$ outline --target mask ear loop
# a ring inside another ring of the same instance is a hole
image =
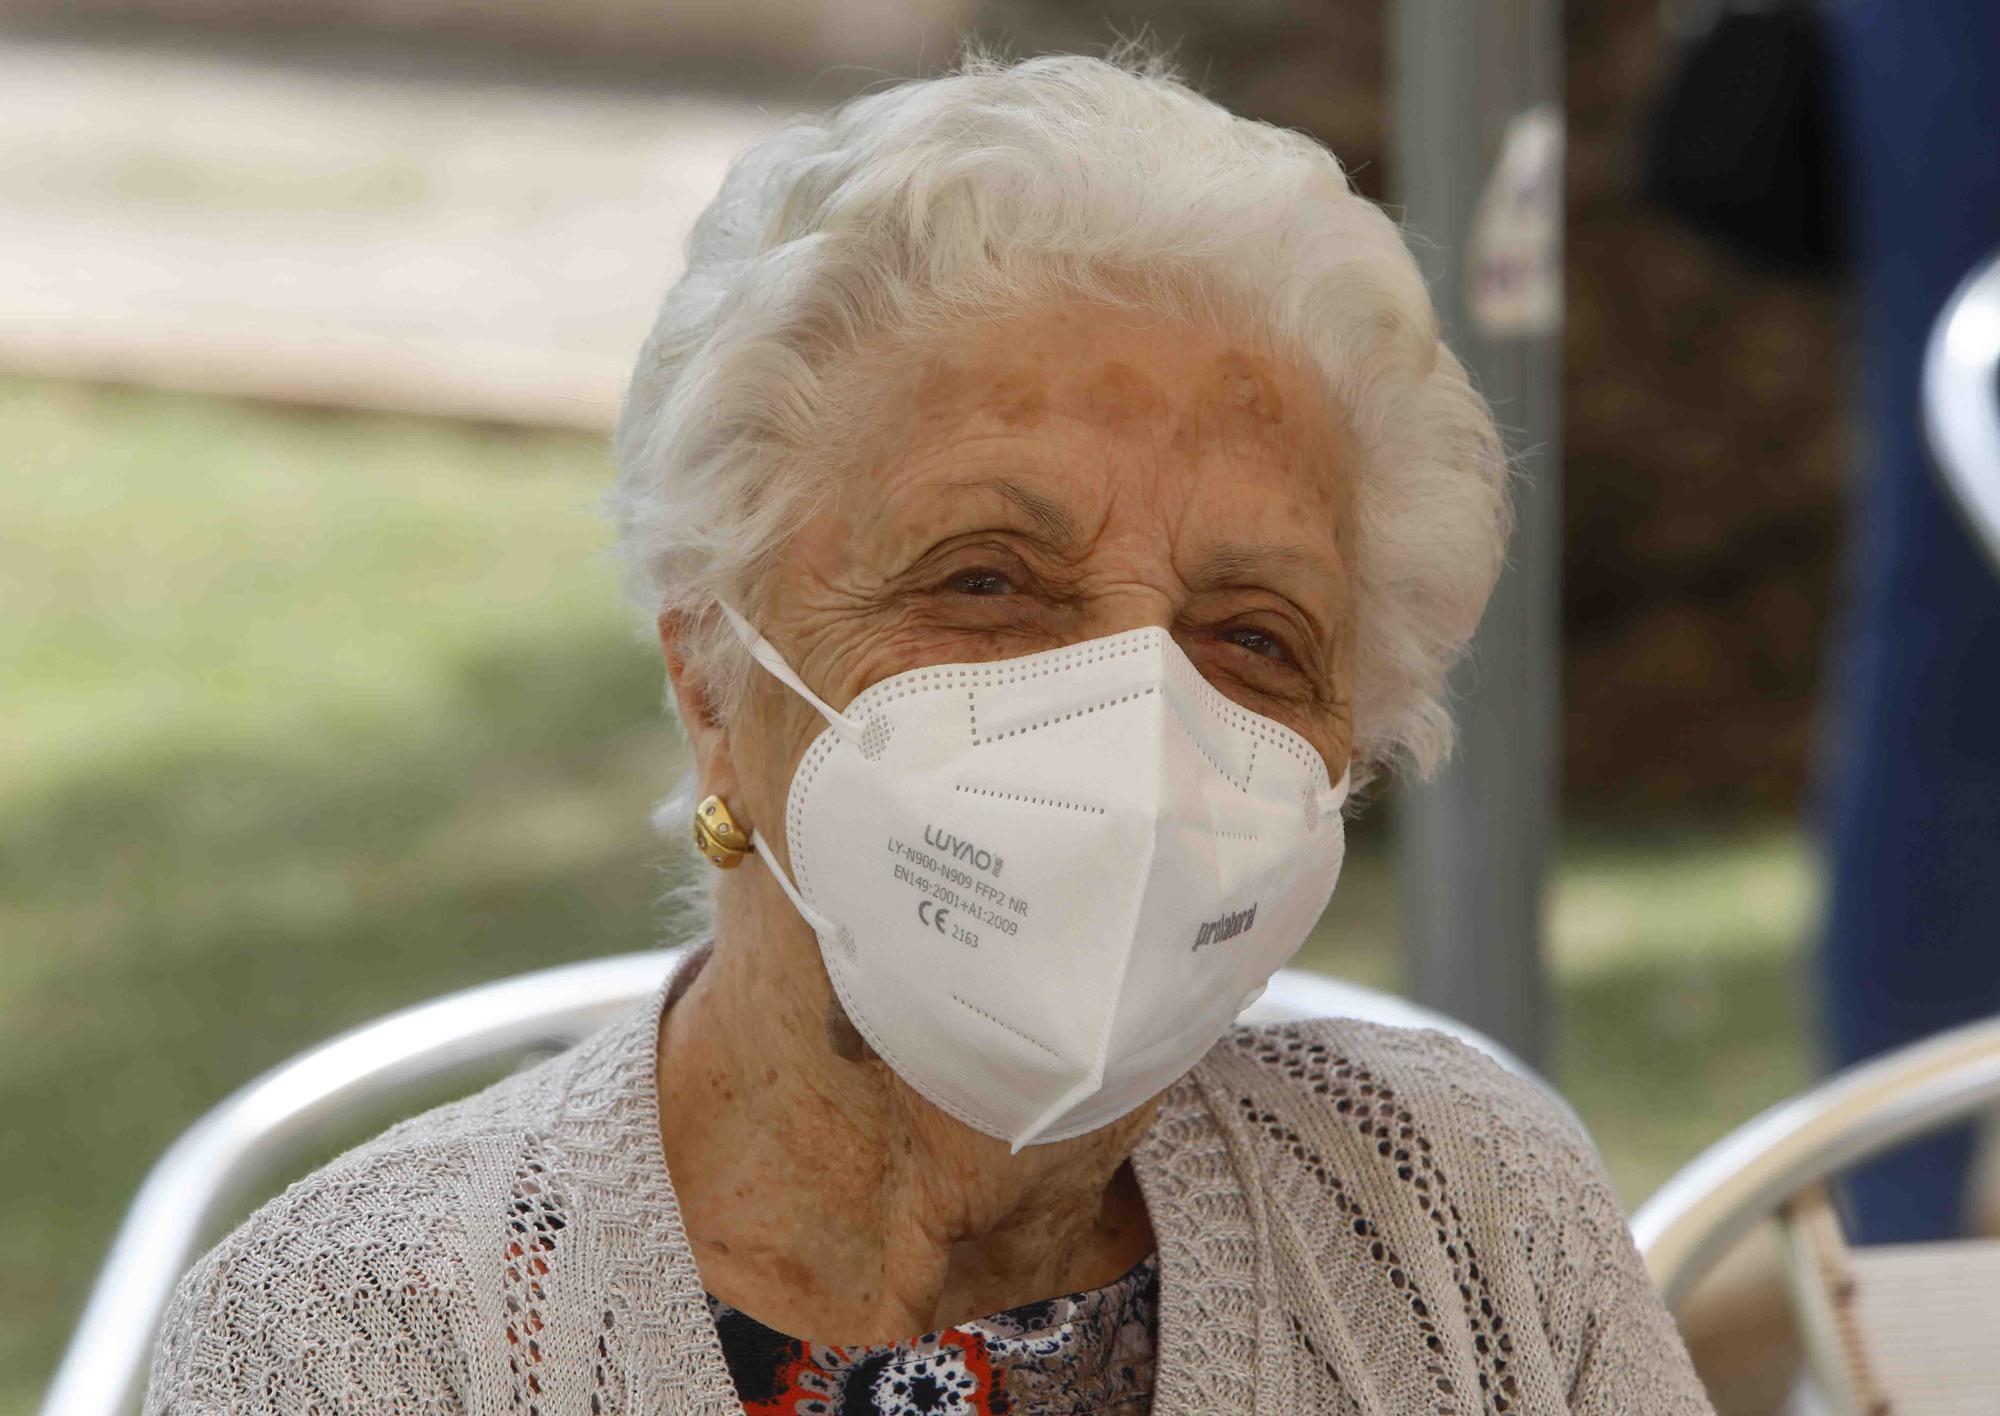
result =
[[[1336,813],[1343,809],[1351,793],[1352,779],[1352,770],[1351,766],[1344,770],[1340,779],[1332,787],[1322,790],[1318,795],[1318,804],[1323,815]]]
[[[805,685],[774,647],[729,603],[718,598],[717,605],[752,655],[762,667],[808,702],[828,723],[831,728],[852,744],[859,738],[859,731],[849,719],[835,710]],[[761,832],[753,827],[750,833],[751,850],[763,863],[801,917],[817,932],[830,939],[836,938],[840,931],[831,921],[807,904]]]
[[[786,870],[781,868],[767,839],[754,827],[749,835],[753,853],[761,860],[799,914],[814,930],[832,939],[838,936],[839,930],[833,923],[806,903],[790,879]]]
[[[775,648],[729,603],[718,598],[716,603],[750,653],[764,669],[810,704],[842,738],[852,744],[858,744],[862,731],[853,721],[833,708],[817,695],[791,668]]]

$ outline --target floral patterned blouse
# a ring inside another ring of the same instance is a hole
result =
[[[1152,1256],[1106,1287],[1039,1301],[900,1343],[845,1347],[815,1345],[778,1333],[710,1295],[707,1301],[746,1416],[1102,1416],[1146,1416],[1153,1390],[1158,1279],[1157,1256]]]

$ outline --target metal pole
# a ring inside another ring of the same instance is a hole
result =
[[[1535,1064],[1546,1060],[1541,940],[1544,884],[1553,836],[1559,711],[1560,317],[1499,322],[1484,314],[1468,272],[1474,217],[1515,119],[1561,99],[1560,0],[1396,0],[1389,58],[1393,125],[1391,189],[1406,224],[1428,247],[1419,249],[1448,338],[1493,406],[1522,475],[1516,486],[1516,529],[1508,563],[1474,644],[1451,687],[1460,733],[1457,755],[1433,782],[1414,786],[1395,803],[1397,892],[1406,981],[1418,999],[1491,1035]],[[1560,183],[1549,196],[1560,210]]]

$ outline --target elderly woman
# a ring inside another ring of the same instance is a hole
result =
[[[1305,939],[1336,884],[1349,788],[1399,760],[1426,771],[1449,746],[1440,686],[1477,620],[1503,555],[1504,458],[1486,409],[1447,349],[1398,231],[1307,138],[1230,116],[1149,64],[1062,57],[1008,66],[980,59],[789,126],[743,156],[703,219],[639,364],[617,439],[621,533],[660,643],[697,778],[668,824],[692,835],[713,877],[713,927],[640,1014],[534,1070],[392,1130],[274,1200],[187,1276],[165,1326],[148,1407],[158,1413],[1194,1413],[1699,1412],[1708,1408],[1587,1142],[1542,1094],[1446,1037],[1346,1022],[1235,1028],[1234,1018]]]

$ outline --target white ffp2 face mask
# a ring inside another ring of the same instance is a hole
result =
[[[767,840],[753,834],[754,847],[815,933],[839,1002],[876,1053],[924,1098],[977,1130],[1021,1146],[1075,1137],[1115,1121],[1172,1084],[1199,1060],[1303,943],[1331,896],[1343,858],[1347,773],[1333,786],[1318,751],[1292,730],[1234,704],[1206,682],[1166,630],[1149,627],[1007,661],[917,668],[873,684],[838,713],[816,696],[739,613],[722,608],[759,662],[829,721],[793,774],[784,820],[790,879]]]

